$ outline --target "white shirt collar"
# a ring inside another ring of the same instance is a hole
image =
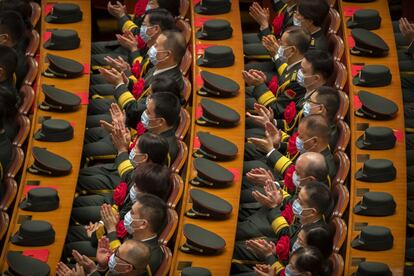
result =
[[[163,69],[155,70],[153,74],[154,76],[163,72],[167,71],[176,67],[178,66],[176,65],[172,65],[174,66],[168,67]]]

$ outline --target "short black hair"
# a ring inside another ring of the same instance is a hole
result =
[[[307,203],[310,208],[315,208],[317,212],[321,215],[323,215],[326,220],[329,220],[333,205],[333,199],[330,192],[329,188],[325,184],[318,181],[312,181],[304,184],[305,185],[301,188],[306,190],[308,196]]]
[[[297,8],[299,12],[304,18],[312,21],[314,26],[321,27],[325,20],[329,12],[329,5],[326,0],[299,0],[297,6],[298,4]]]
[[[307,61],[312,65],[313,74],[321,74],[326,81],[330,78],[331,75],[334,70],[334,62],[332,57],[328,52],[319,50],[308,50],[305,54],[304,56]]]
[[[145,162],[136,167],[134,173],[134,180],[135,184],[140,192],[155,195],[162,199],[166,201],[170,193],[170,172],[167,166],[149,162]]]
[[[294,265],[295,269],[299,272],[304,273],[309,272],[313,275],[324,276],[330,276],[331,270],[328,261],[324,259],[324,257],[320,251],[316,247],[310,246],[302,247],[297,250],[292,254],[291,259],[294,255],[296,258]]]
[[[14,73],[15,73],[17,66],[18,59],[16,51],[12,48],[8,47],[4,45],[0,45],[0,67],[5,71],[5,75],[7,79],[12,79]]]
[[[159,8],[163,8],[167,10],[175,17],[179,15],[180,3],[182,1],[178,0],[157,0],[157,1]]]
[[[340,103],[339,92],[334,88],[326,86],[322,86],[317,89],[316,94],[316,99],[318,103],[324,105],[324,106],[327,111],[327,116],[330,123],[334,123],[336,115],[339,109]]]
[[[11,11],[1,11],[0,14],[0,34],[2,34],[6,33],[10,36],[15,45],[24,36],[25,30],[24,23],[22,18],[17,12]]]
[[[183,57],[186,51],[186,42],[184,37],[181,32],[172,30],[168,30],[170,31],[165,31],[161,33],[166,37],[165,47],[165,50],[169,50],[173,54],[175,62],[177,62],[177,64],[180,64]]]
[[[304,224],[302,229],[303,229],[306,239],[306,246],[313,246],[319,249],[323,256],[327,259],[332,254],[333,248],[333,230],[328,224],[324,223],[312,223],[308,224]]]
[[[1,0],[0,3],[0,10],[3,11],[14,11],[18,13],[20,15],[24,22],[25,28],[28,30],[32,30],[33,28],[31,21],[32,12],[32,8],[30,4],[30,1],[24,0]]]
[[[315,136],[316,137],[322,138],[321,139],[326,142],[330,140],[331,130],[328,123],[326,118],[323,116],[319,114],[312,114],[308,116],[303,118],[302,117],[300,124],[306,124],[306,128],[309,132],[311,137]]]
[[[164,118],[166,121],[168,126],[174,126],[179,119],[180,112],[181,106],[178,97],[173,94],[169,92],[158,92],[150,95],[151,100],[155,103],[155,113],[157,117]]]
[[[18,100],[17,95],[8,89],[4,86],[0,86],[0,129],[3,129],[4,125],[3,126],[4,122],[9,121],[13,121],[16,119],[17,113],[17,106]]]
[[[166,224],[167,220],[167,206],[162,199],[154,195],[144,193],[142,194],[138,194],[136,200],[142,205],[139,211],[140,217],[146,219],[148,222],[151,230],[155,233],[160,233],[163,229]]]
[[[147,16],[149,16],[149,23],[152,25],[157,25],[160,27],[161,31],[170,30],[176,30],[175,20],[171,14],[170,12],[165,9],[159,8],[155,9],[151,9],[147,11]]]
[[[163,75],[156,75],[151,82],[151,89],[152,93],[163,92],[169,92],[175,95],[179,98],[181,97],[181,91],[179,87],[178,83],[175,79],[169,78]]]
[[[169,148],[168,142],[164,138],[159,135],[154,133],[146,132],[140,136],[137,145],[141,153],[148,155],[148,159],[152,162],[162,165],[164,164],[168,154]]]
[[[302,54],[306,53],[310,46],[311,40],[311,36],[308,31],[298,26],[291,26],[286,29],[284,32],[288,34],[287,39],[289,42],[290,46],[295,46],[298,50]]]

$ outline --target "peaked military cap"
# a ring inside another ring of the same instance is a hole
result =
[[[206,132],[198,132],[197,135],[200,141],[200,148],[192,155],[195,157],[204,157],[216,161],[228,161],[233,160],[237,156],[238,150],[237,146],[231,142],[223,138],[216,136],[210,134]]]
[[[207,269],[202,267],[185,267],[181,272],[181,276],[211,276],[211,272]]]
[[[366,261],[359,263],[356,273],[353,274],[353,276],[392,276],[392,271],[391,273],[390,269],[387,264],[378,262],[371,262]]]
[[[19,229],[16,234],[11,237],[11,242],[16,245],[25,246],[44,246],[52,244],[55,240],[55,232],[52,226],[49,222],[41,220],[26,220],[21,224]]]
[[[207,99],[201,99],[200,103],[202,108],[202,116],[196,120],[196,124],[204,126],[227,127],[233,127],[237,125],[240,121],[240,115],[233,109],[227,106],[217,102]]]
[[[233,182],[234,178],[233,174],[225,168],[214,162],[204,158],[196,158],[193,162],[194,167],[197,171],[197,176],[189,182],[195,186],[202,186],[215,188],[218,187],[224,187],[228,186]]]
[[[216,255],[220,253],[225,249],[226,243],[224,239],[216,234],[212,232],[193,224],[185,224],[184,226],[183,233],[186,238],[186,242],[180,247],[180,250],[186,253],[194,254],[207,255]]]
[[[49,40],[48,40],[43,44],[44,48],[52,50],[71,50],[76,49],[79,47],[80,43],[80,39],[78,34],[75,30],[65,29],[55,29],[51,30],[51,36]]]
[[[361,108],[355,111],[355,115],[359,117],[364,117],[369,119],[382,120],[388,120],[392,118],[397,114],[398,110],[398,106],[392,101],[388,99],[378,95],[372,93],[367,91],[359,91],[358,94],[359,99],[362,105]]]
[[[225,200],[210,193],[197,189],[190,189],[190,197],[192,201],[192,208],[186,212],[187,217],[197,218],[220,219],[225,219],[229,217],[232,211],[232,205]]]
[[[55,189],[46,187],[39,187],[29,191],[26,198],[20,203],[20,208],[27,211],[44,212],[55,210],[59,207],[59,198],[58,193]]]
[[[388,67],[381,65],[365,65],[359,73],[359,74],[354,77],[352,81],[354,85],[368,87],[378,87],[385,86],[390,84],[392,79],[392,75]]]
[[[362,10],[357,10],[347,22],[347,26],[350,28],[361,28],[369,30],[374,30],[379,28],[381,24],[381,18],[378,11],[377,10],[369,9],[360,9]]]
[[[396,204],[391,194],[383,192],[368,192],[363,195],[362,200],[356,204],[353,210],[355,214],[369,216],[388,216],[394,214],[396,206]]]
[[[412,262],[414,261],[414,248],[406,248],[405,256],[407,261]]]
[[[207,48],[206,48],[204,52],[204,55],[200,57],[197,61],[197,65],[207,67],[217,68],[221,68],[231,66],[233,65],[235,61],[235,57],[233,51],[230,47],[226,46],[211,46]]]
[[[33,147],[32,152],[34,159],[34,163],[28,168],[28,172],[35,174],[50,176],[62,176],[67,175],[72,171],[72,166],[70,162],[64,158],[47,150],[46,148]]]
[[[393,246],[393,237],[391,232],[389,228],[381,226],[367,226],[362,229],[360,234],[351,242],[351,246],[356,249],[360,250],[371,251],[381,251],[391,249]]]
[[[55,3],[52,10],[45,18],[46,22],[51,23],[73,23],[81,21],[83,13],[80,9],[79,5],[71,3]]]
[[[239,93],[240,87],[238,83],[233,80],[223,76],[215,74],[211,72],[206,71],[202,71],[200,74],[203,80],[203,87],[196,93],[202,96],[207,96],[223,98],[226,97],[231,97],[235,96]]]
[[[201,0],[195,7],[195,12],[199,14],[214,15],[227,13],[230,11],[231,7],[231,1],[229,0]]]
[[[375,0],[343,0],[344,2],[348,2],[363,3],[367,3],[377,1]]]
[[[387,127],[370,127],[365,130],[364,134],[359,137],[356,142],[356,145],[361,149],[379,150],[383,150],[390,149],[394,147],[396,142],[396,138],[392,129]]]
[[[82,76],[84,70],[84,66],[80,63],[74,60],[54,55],[48,53],[47,57],[49,61],[49,65],[45,72],[43,72],[43,76],[54,78],[66,78],[64,79],[76,78]]]
[[[215,19],[213,20],[209,20],[204,23],[201,29],[196,32],[196,36],[198,39],[209,40],[224,40],[232,37],[233,30],[229,21],[221,19]]]
[[[81,102],[81,98],[77,95],[61,89],[59,89],[53,86],[42,84],[42,90],[45,96],[44,101],[38,106],[42,110],[57,112],[68,112],[77,110],[80,106]]]
[[[357,180],[369,182],[386,182],[394,180],[396,177],[396,169],[391,161],[387,159],[370,159],[365,161],[362,168],[357,171],[355,176]]]
[[[71,140],[74,132],[73,128],[68,121],[60,119],[49,119],[43,121],[41,127],[34,135],[35,139],[40,141],[57,142],[61,142]]]
[[[379,36],[371,31],[359,28],[354,28],[356,29],[352,29],[351,34],[355,42],[355,46],[351,50],[351,54],[359,56],[376,57],[382,57],[388,55],[389,48],[385,41]]]
[[[34,275],[39,276],[50,276],[50,268],[48,264],[32,257],[23,255],[19,252],[15,251],[8,251],[7,254],[7,259],[8,269],[5,275],[28,276]]]

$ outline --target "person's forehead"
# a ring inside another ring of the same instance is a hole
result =
[[[301,62],[301,66],[304,71],[312,70],[311,69],[312,65],[311,64],[305,57]]]

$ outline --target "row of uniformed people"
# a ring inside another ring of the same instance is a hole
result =
[[[108,4],[108,11],[120,20],[123,34],[117,35],[118,42],[96,43],[92,46],[92,68],[100,73],[91,76],[90,103],[88,110],[87,130],[85,138],[84,155],[89,166],[80,170],[77,188],[78,195],[75,199],[72,212],[72,224],[69,230],[63,256],[70,258],[73,250],[90,257],[98,257],[96,251],[101,239],[109,238],[109,248],[114,252],[126,241],[130,239],[143,242],[150,248],[149,264],[144,273],[150,275],[156,272],[164,257],[157,238],[167,222],[167,209],[166,202],[171,188],[169,167],[177,156],[178,148],[175,131],[178,124],[184,86],[183,79],[179,66],[186,49],[186,42],[181,33],[175,29],[174,16],[178,13],[179,1],[141,1],[137,2],[135,18],[130,19],[125,14],[125,6]],[[114,258],[117,264],[113,268],[112,255],[107,263],[99,264],[98,269],[104,271],[109,268],[111,273],[126,273],[126,275],[139,275],[134,266],[119,257]],[[97,163],[105,160],[104,164]]]
[[[325,0],[317,1],[301,0],[303,1],[289,1],[279,7],[291,10],[296,8],[296,12],[291,14],[293,18],[284,22],[277,33],[259,35],[267,55],[272,57],[271,61],[248,63],[243,74],[246,84],[246,110],[247,108],[245,158],[238,226],[233,260],[232,273],[236,274],[283,275],[310,272],[314,275],[330,275],[330,264],[328,259],[332,252],[333,235],[334,231],[329,223],[334,206],[334,201],[330,190],[331,180],[336,174],[337,169],[332,154],[338,138],[336,123],[340,102],[339,92],[335,88],[328,87],[332,79],[334,64],[331,56],[328,52],[327,42],[322,27],[330,8]],[[312,247],[322,256],[314,269],[292,265],[291,261],[295,262],[295,255]],[[265,10],[256,3],[250,7],[250,13],[257,21]],[[324,237],[324,241],[307,238],[305,229],[310,229]],[[279,17],[281,13],[276,9],[276,13]],[[260,266],[263,262],[270,266]]]
[[[405,275],[409,275],[413,273],[414,269],[412,262],[414,258],[413,228],[414,216],[414,133],[414,79],[412,73],[414,70],[414,24],[409,22],[407,18],[402,18],[398,21],[393,22],[393,27],[395,36],[395,40],[398,48],[398,60],[400,72],[403,97],[406,134],[406,148],[407,170],[407,222],[408,226],[407,231]]]
[[[30,21],[30,14],[31,10],[29,4],[24,1],[1,1],[0,4],[0,106],[0,166],[0,180],[1,182],[12,160],[12,142],[18,131],[17,117],[18,113],[18,109],[22,101],[21,97],[18,92],[27,73],[26,55],[26,51],[29,41],[29,33],[33,30]],[[4,188],[1,184],[1,195]],[[27,5],[29,5],[29,11],[27,11]]]

